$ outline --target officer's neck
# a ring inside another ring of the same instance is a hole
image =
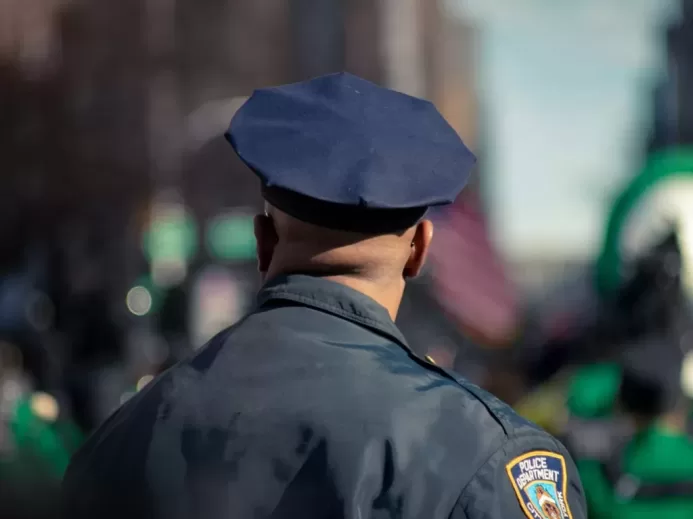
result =
[[[385,308],[394,322],[402,300],[405,283],[400,265],[393,265],[391,259],[382,259],[386,252],[374,246],[367,250],[360,249],[355,253],[344,248],[339,251],[314,252],[304,246],[300,250],[286,246],[276,249],[266,276],[266,280],[282,274],[299,273],[315,276],[344,285],[369,297]]]
[[[329,272],[319,269],[295,266],[284,266],[280,267],[274,262],[269,271],[263,276],[265,281],[282,274],[299,273],[307,275],[314,275],[323,279],[337,283],[350,288],[372,299],[385,308],[393,321],[396,317],[402,300],[405,283],[403,277],[388,277],[370,276],[355,274],[341,274]]]

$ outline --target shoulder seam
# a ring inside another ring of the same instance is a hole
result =
[[[455,383],[484,406],[487,411],[499,425],[508,439],[513,434],[508,425],[492,408],[491,404],[486,401],[474,388],[482,389],[473,384],[463,383],[457,375],[452,375],[447,369],[441,368],[437,368],[441,371],[449,378],[455,381]],[[500,401],[504,405],[509,405],[504,402]]]
[[[470,394],[485,407],[488,412],[499,425],[502,429],[505,435],[506,439],[510,438],[510,433],[507,426],[504,422],[492,409],[489,403],[488,403],[478,394],[472,389],[455,378],[457,384],[469,394]]]

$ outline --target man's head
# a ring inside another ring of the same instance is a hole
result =
[[[452,203],[466,183],[476,159],[457,134],[430,102],[384,88],[349,74],[333,74],[290,85],[257,90],[234,116],[226,136],[240,158],[260,178],[264,198],[269,204],[267,213],[256,217],[259,269],[268,277],[287,272],[302,272],[329,277],[348,284],[372,296],[388,285],[391,294],[389,306],[392,312],[397,291],[401,292],[406,278],[415,276],[422,268],[432,237],[432,223],[423,219],[428,208]]]
[[[255,234],[257,242],[258,268],[265,278],[282,273],[298,272],[329,277],[338,276],[359,278],[376,282],[399,282],[417,276],[423,267],[433,237],[433,224],[424,218],[405,230],[383,233],[375,233],[335,230],[302,221],[266,203],[266,213],[255,216]]]

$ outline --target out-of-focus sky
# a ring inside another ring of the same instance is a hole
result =
[[[639,168],[652,115],[652,90],[665,68],[664,26],[678,13],[678,0],[448,0],[449,11],[472,21],[479,31],[479,69],[478,88],[482,111],[485,185],[491,203],[493,228],[500,248],[512,259],[534,258],[541,255],[565,257],[587,257],[597,252],[608,204],[626,178]]]

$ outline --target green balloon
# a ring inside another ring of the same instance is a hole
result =
[[[610,212],[602,247],[597,263],[596,280],[598,290],[603,294],[613,293],[622,282],[622,267],[623,261],[621,249],[622,236],[631,211],[646,194],[662,181],[679,177],[689,177],[693,179],[693,148],[683,147],[661,151],[652,156],[645,167],[626,187],[616,200]]]

